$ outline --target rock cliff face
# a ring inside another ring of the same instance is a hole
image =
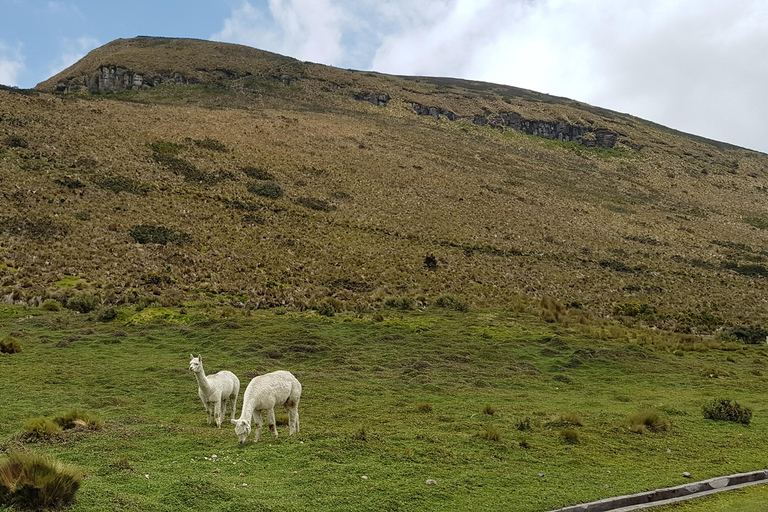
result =
[[[428,115],[438,119],[442,116],[452,121],[463,119],[469,120],[477,125],[486,126],[502,129],[506,127],[529,134],[553,140],[558,140],[566,142],[573,141],[591,147],[613,148],[617,141],[617,134],[605,129],[598,129],[568,123],[561,121],[556,122],[529,120],[523,118],[520,114],[504,112],[500,113],[486,113],[481,115],[465,116],[457,116],[454,112],[436,107],[431,107],[415,103],[408,103],[409,107],[418,115]]]
[[[161,73],[151,78],[119,66],[101,66],[96,74],[91,76],[86,75],[79,77],[74,77],[66,82],[59,83],[55,89],[59,92],[74,92],[86,90],[90,92],[110,92],[126,90],[134,90],[150,88],[160,83],[171,82],[182,85],[190,83],[184,76],[177,72]]]

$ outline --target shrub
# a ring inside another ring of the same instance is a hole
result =
[[[81,221],[87,221],[91,220],[91,214],[87,212],[78,212],[74,214],[74,218]]]
[[[478,436],[484,439],[491,441],[498,442],[502,441],[503,437],[501,432],[498,428],[493,425],[486,425],[483,431]]]
[[[326,212],[336,210],[336,206],[333,205],[324,200],[316,198],[307,197],[304,197],[296,199],[296,203],[307,208],[318,211],[322,211]]]
[[[66,303],[66,308],[82,313],[88,313],[97,309],[101,304],[101,298],[95,295],[85,294],[80,294],[70,298]]]
[[[106,177],[91,178],[92,183],[103,189],[112,191],[113,193],[125,192],[141,196],[147,196],[149,192],[150,187],[139,182],[131,179],[118,176],[104,176]]]
[[[645,432],[647,430],[653,432],[659,432],[666,431],[669,427],[669,423],[665,417],[658,411],[650,409],[637,412],[629,417],[629,428],[632,432],[641,433]]]
[[[415,305],[415,300],[410,297],[390,297],[385,300],[384,305],[389,308],[393,309],[410,310],[414,309]]]
[[[224,144],[217,140],[208,138],[200,140],[194,140],[194,144],[198,147],[215,151],[224,152],[229,152],[228,148]]]
[[[493,406],[489,404],[485,404],[484,408],[483,409],[483,413],[489,415],[494,415],[496,411],[496,410]]]
[[[7,135],[3,140],[5,145],[11,148],[15,147],[22,148],[27,148],[28,144],[27,140],[20,136],[14,135]]]
[[[54,299],[46,299],[40,306],[42,310],[49,311],[61,311],[62,307],[60,302]]]
[[[252,179],[270,181],[274,180],[274,176],[269,172],[265,170],[258,167],[251,166],[247,166],[240,169],[245,175]]]
[[[173,155],[178,154],[180,150],[184,148],[183,144],[179,144],[170,142],[156,141],[148,145],[151,150],[156,154],[160,154]]]
[[[55,183],[61,186],[71,189],[85,188],[87,186],[77,179],[67,175],[59,179],[54,180]]]
[[[71,410],[64,414],[54,417],[52,421],[65,430],[71,429],[79,426],[92,430],[101,430],[104,426],[103,420],[98,416],[94,414],[79,410]]]
[[[332,304],[327,301],[322,301],[324,302],[319,303],[317,307],[317,311],[319,315],[326,316],[330,317],[335,315],[336,310]]]
[[[432,411],[433,410],[432,406],[428,403],[420,403],[418,404],[417,405],[417,410],[421,412],[428,413]]]
[[[28,418],[24,423],[24,429],[27,436],[39,439],[47,438],[61,430],[61,428],[57,423],[50,419],[42,416]]]
[[[462,312],[467,312],[469,308],[467,303],[450,295],[444,295],[437,298],[435,302],[436,306],[448,309],[451,309]]]
[[[165,154],[156,154],[152,156],[156,162],[177,175],[182,175],[187,182],[210,184],[215,183],[230,176],[225,173],[221,176],[210,174],[200,170],[194,165],[186,160]]]
[[[164,245],[171,243],[181,246],[192,242],[192,236],[186,233],[161,226],[138,225],[129,231],[129,235],[137,242],[142,244],[153,243]]]
[[[108,322],[114,320],[118,315],[118,310],[114,307],[109,306],[100,308],[96,316],[97,320],[103,322]]]
[[[22,348],[19,342],[15,338],[7,337],[0,341],[0,353],[12,354],[21,352]]]
[[[284,195],[283,189],[278,184],[273,181],[267,181],[265,182],[248,184],[247,189],[248,191],[263,197],[274,199],[278,199]]]
[[[752,416],[752,409],[741,405],[736,402],[726,398],[715,399],[710,403],[703,406],[703,415],[705,419],[709,419],[739,423],[746,425],[750,424]]]
[[[425,256],[424,263],[425,267],[429,270],[436,270],[438,267],[438,263],[436,257],[432,254],[430,253]]]
[[[82,482],[82,473],[74,467],[59,462],[40,454],[30,453],[15,453],[0,462],[0,504],[25,509],[47,509],[58,508],[72,501]]]
[[[619,316],[626,316],[652,319],[656,314],[655,308],[645,303],[630,302],[628,303],[623,303],[614,305],[613,310],[613,314]]]
[[[566,428],[560,431],[560,436],[566,443],[571,444],[579,444],[579,437],[578,433],[575,429],[571,428]]]
[[[728,334],[742,341],[747,344],[764,344],[768,335],[768,330],[758,327],[739,327],[728,331]]]

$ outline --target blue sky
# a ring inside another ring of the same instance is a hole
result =
[[[342,67],[399,74],[459,77],[507,84],[572,98],[641,117],[687,132],[768,152],[762,126],[768,115],[764,84],[768,82],[768,0],[419,0],[173,0],[161,1],[133,0],[129,2],[0,0],[0,83],[29,88],[71,65],[87,52],[114,39],[145,35],[209,39],[244,44],[305,60]]]

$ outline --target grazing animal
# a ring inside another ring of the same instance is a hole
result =
[[[267,410],[267,419],[269,427],[276,439],[278,435],[275,419],[274,410],[275,405],[282,405],[288,413],[289,419],[289,434],[292,435],[300,431],[298,408],[302,387],[296,377],[289,372],[281,370],[258,376],[252,379],[245,390],[240,418],[231,420],[235,425],[235,431],[240,443],[245,443],[251,431],[251,422],[254,421],[257,425],[253,442],[258,442],[263,427],[262,412]]]
[[[222,371],[206,376],[203,365],[201,354],[196,357],[190,354],[191,361],[189,365],[190,369],[195,375],[199,386],[198,394],[204,405],[207,413],[207,421],[209,425],[214,418],[218,428],[221,428],[222,420],[226,413],[227,405],[231,405],[231,419],[234,420],[236,413],[236,405],[240,387],[240,381],[232,372]]]

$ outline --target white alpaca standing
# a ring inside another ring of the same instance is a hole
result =
[[[276,439],[278,435],[275,420],[274,409],[275,405],[283,405],[289,415],[289,434],[292,435],[300,431],[298,408],[302,387],[298,380],[289,372],[280,370],[253,378],[247,387],[244,394],[241,416],[238,420],[232,419],[240,443],[245,443],[251,431],[251,421],[255,422],[257,426],[255,431],[254,442],[258,441],[263,427],[262,412],[267,410],[267,419],[269,427]]]
[[[195,358],[191,353],[190,370],[194,372],[199,386],[198,394],[204,405],[207,412],[207,422],[211,425],[212,417],[215,419],[217,427],[221,429],[221,424],[226,412],[227,405],[231,403],[231,418],[233,422],[236,414],[236,404],[240,386],[240,380],[230,371],[222,371],[206,376],[200,354]]]

